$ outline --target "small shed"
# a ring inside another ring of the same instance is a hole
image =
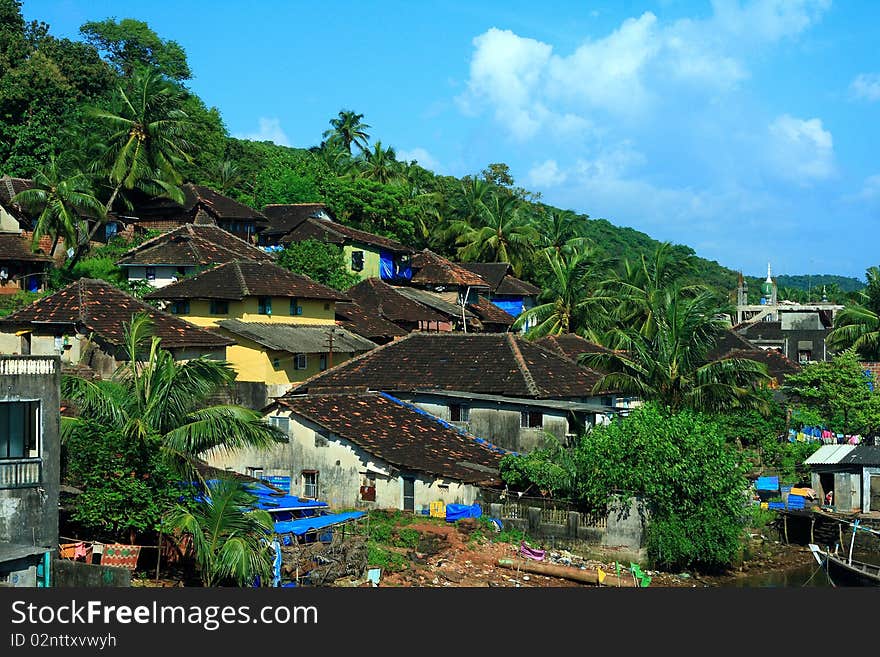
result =
[[[880,446],[864,445],[824,445],[804,461],[810,469],[812,487],[823,501],[830,490],[833,494],[832,505],[837,511],[867,513],[874,511],[880,512]]]

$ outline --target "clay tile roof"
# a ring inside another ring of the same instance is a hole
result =
[[[596,372],[554,352],[512,333],[413,333],[352,359],[294,386],[292,392],[352,386],[368,386],[372,389],[390,392],[426,390],[446,390],[537,399],[568,399],[594,396],[593,387],[600,375]]]
[[[461,263],[462,267],[478,275],[490,285],[492,293],[496,295],[511,295],[534,296],[540,294],[541,289],[527,282],[513,276],[511,264],[507,263]]]
[[[0,320],[0,327],[13,327],[47,323],[72,324],[81,332],[92,333],[100,340],[114,347],[121,347],[124,343],[124,325],[130,322],[133,315],[144,312],[149,315],[154,325],[154,334],[162,340],[161,345],[166,348],[199,347],[213,349],[231,345],[233,341],[154,308],[101,280],[82,278],[51,295],[41,298],[28,306]]]
[[[277,402],[280,406],[359,446],[367,452],[398,468],[422,472],[467,483],[480,483],[486,485],[497,485],[501,483],[498,473],[500,460],[505,452],[492,450],[474,436],[395,398],[379,393],[361,394],[329,394],[281,397]]]
[[[421,285],[442,286],[458,286],[491,289],[491,285],[480,276],[461,265],[453,262],[427,249],[420,252],[413,256],[412,263],[413,274],[412,283]]]
[[[189,223],[149,240],[126,252],[116,264],[121,266],[146,265],[205,266],[229,262],[238,259],[247,259],[261,261],[272,261],[272,256],[258,248],[221,228],[211,225]]]
[[[267,223],[266,217],[260,212],[248,206],[222,194],[206,186],[189,183],[180,186],[184,199],[182,206],[169,198],[161,197],[142,197],[134,201],[135,209],[133,213],[136,217],[173,216],[180,216],[182,221],[186,221],[187,215],[191,214],[196,206],[200,205],[218,218],[229,220],[254,220],[261,224]]]
[[[31,248],[31,241],[25,236],[19,233],[0,233],[0,260],[5,261],[22,261],[49,262],[53,259],[44,253],[38,252],[33,252]]]
[[[252,296],[269,296],[327,300],[350,300],[346,296],[305,276],[294,273],[270,262],[258,262],[250,260],[236,260],[212,268],[156,290],[146,295],[146,299],[186,299],[190,298],[240,300]]]
[[[346,291],[347,295],[364,309],[392,322],[417,322],[421,321],[442,322],[449,320],[447,316],[401,294],[393,287],[376,278],[369,278],[353,286]]]
[[[404,336],[408,332],[395,324],[379,316],[377,309],[370,311],[355,302],[338,302],[335,306],[335,311],[337,323],[352,332],[371,340],[384,342],[394,338]]]
[[[577,361],[580,355],[584,353],[611,353],[611,350],[590,341],[574,333],[568,333],[559,335],[547,336],[535,340],[536,343],[563,355],[573,360]]]
[[[795,373],[801,370],[801,366],[788,358],[783,354],[775,350],[767,350],[756,347],[743,337],[733,330],[727,330],[720,335],[714,348],[707,353],[707,359],[712,360],[724,358],[740,358],[752,360],[762,363],[767,367],[769,374],[781,382],[785,375]]]
[[[398,254],[413,254],[415,250],[393,239],[356,229],[337,222],[308,216],[294,226],[279,239],[280,243],[298,242],[310,239],[342,245],[353,243],[361,243]]]
[[[320,325],[288,324],[261,322],[247,322],[236,319],[227,319],[217,323],[221,328],[273,350],[294,353],[329,353],[331,348],[331,329],[332,331],[332,349],[334,353],[354,353],[366,351],[377,347],[375,343],[359,335],[352,333],[341,327],[333,325]]]
[[[25,218],[23,209],[16,203],[12,203],[12,198],[20,192],[33,187],[33,181],[29,179],[6,176],[0,177],[0,206],[2,206],[19,221]]]
[[[266,236],[270,235],[283,236],[292,230],[308,218],[330,212],[324,203],[297,203],[295,204],[274,204],[266,205],[261,209],[268,222],[268,226],[261,233]]]
[[[514,317],[490,301],[480,297],[476,303],[471,303],[467,306],[470,311],[477,315],[483,324],[494,324],[506,326],[511,326],[515,321]]]

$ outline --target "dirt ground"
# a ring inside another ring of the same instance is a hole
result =
[[[596,585],[561,577],[526,572],[498,566],[498,560],[504,558],[526,563],[518,554],[520,545],[498,542],[472,535],[477,525],[461,521],[455,525],[426,522],[408,525],[408,529],[416,529],[426,539],[419,544],[428,546],[429,553],[399,548],[408,559],[407,569],[397,572],[383,572],[378,586],[397,587],[578,587]],[[670,573],[646,571],[651,578],[650,587],[715,587],[734,586],[737,579],[761,573],[780,571],[812,563],[813,557],[805,547],[780,544],[772,540],[755,537],[750,546],[751,558],[735,569],[720,575],[708,575],[696,573]],[[563,550],[548,549],[542,562],[595,573],[598,567],[610,574],[615,574],[615,556],[613,551],[576,554]],[[346,585],[364,585],[360,581]]]

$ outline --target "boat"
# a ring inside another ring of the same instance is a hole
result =
[[[840,555],[821,549],[817,544],[809,544],[809,548],[817,561],[826,571],[832,583],[847,586],[880,586],[880,566],[839,556]]]

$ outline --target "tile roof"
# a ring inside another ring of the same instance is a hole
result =
[[[536,340],[535,343],[545,347],[563,355],[572,360],[577,361],[580,355],[584,353],[611,353],[611,350],[590,341],[574,333],[569,333],[565,334],[545,336]]]
[[[237,319],[221,320],[218,326],[234,334],[258,343],[270,349],[295,353],[330,353],[330,333],[332,328],[333,334],[333,352],[346,353],[362,352],[375,348],[377,344],[336,325],[311,325],[252,322],[245,322]]]
[[[346,296],[305,276],[294,273],[270,262],[258,262],[250,260],[235,260],[209,269],[144,295],[146,299],[183,299],[190,298],[240,300],[250,296],[269,296],[327,300],[350,300]]]
[[[374,341],[386,342],[394,338],[406,335],[407,331],[380,316],[377,309],[370,311],[355,302],[336,302],[335,311],[337,323],[352,332]]]
[[[413,272],[412,283],[421,285],[473,287],[491,289],[491,285],[479,275],[467,269],[462,265],[451,261],[427,249],[426,248],[412,257],[412,268]]]
[[[478,275],[490,285],[492,293],[496,295],[511,295],[536,296],[541,293],[541,289],[514,276],[510,263],[461,263],[462,267]]]
[[[298,203],[294,204],[271,204],[263,206],[262,211],[268,222],[268,226],[261,232],[265,236],[273,235],[283,236],[292,230],[306,219],[312,216],[317,216],[324,212],[330,215],[326,205],[321,203]]]
[[[26,218],[23,209],[17,204],[13,204],[11,200],[14,196],[20,192],[33,187],[33,181],[29,179],[6,176],[0,177],[0,206],[2,206],[20,222]]]
[[[490,301],[479,296],[477,303],[468,303],[467,309],[476,315],[483,324],[493,324],[508,327],[512,325],[515,321],[514,317]]]
[[[594,371],[512,333],[428,333],[416,332],[368,352],[294,386],[291,392],[324,391],[329,389],[362,387],[389,392],[428,390],[449,390],[535,399],[569,399],[595,396],[592,390],[600,375]]]
[[[222,194],[206,186],[187,183],[180,186],[184,199],[183,206],[168,198],[158,197],[134,199],[133,216],[143,219],[152,218],[158,216],[172,216],[180,219],[180,223],[191,223],[197,206],[201,207],[217,218],[228,220],[254,220],[260,224],[265,224],[267,220],[262,213],[248,206]]]
[[[213,225],[187,223],[175,229],[149,240],[126,252],[116,264],[120,266],[149,265],[204,266],[229,262],[238,259],[269,261],[273,259],[271,255],[225,230]]]
[[[756,347],[746,339],[732,329],[723,332],[716,343],[715,347],[707,353],[707,359],[714,360],[725,358],[740,358],[752,360],[762,363],[767,367],[769,374],[775,378],[781,383],[785,375],[795,373],[801,370],[801,366],[788,358],[780,352],[772,349],[763,349]]]
[[[360,306],[369,312],[376,312],[379,316],[392,322],[417,322],[421,321],[432,322],[447,322],[447,316],[432,309],[399,293],[399,289],[391,286],[377,278],[369,278],[347,289],[346,294]]]
[[[501,481],[498,472],[501,457],[507,452],[493,450],[479,442],[477,438],[412,406],[382,393],[361,394],[329,394],[283,397],[278,399],[278,405],[361,447],[367,452],[398,468],[423,472],[436,476],[474,484],[499,485]]]
[[[212,349],[234,344],[231,340],[156,309],[101,280],[83,278],[48,296],[42,298],[0,320],[0,327],[13,327],[47,323],[72,324],[81,332],[94,333],[98,339],[114,347],[121,347],[124,343],[124,325],[130,322],[134,314],[146,312],[154,323],[154,334],[162,339],[162,346],[166,348],[201,347]]]
[[[310,217],[306,217],[278,240],[283,244],[311,239],[341,245],[356,242],[361,243],[398,254],[414,254],[415,250],[393,239],[367,232],[333,221]]]
[[[411,287],[397,286],[392,287],[398,293],[417,303],[424,305],[444,315],[444,321],[455,320],[460,320],[462,315],[462,310],[460,305],[456,303],[452,303],[442,298],[438,293]],[[469,320],[479,324],[479,320],[476,314],[467,308],[464,313],[465,317]]]
[[[31,248],[31,241],[25,236],[17,232],[15,233],[0,233],[0,260],[7,261],[51,262],[53,258],[40,252],[34,253]]]

